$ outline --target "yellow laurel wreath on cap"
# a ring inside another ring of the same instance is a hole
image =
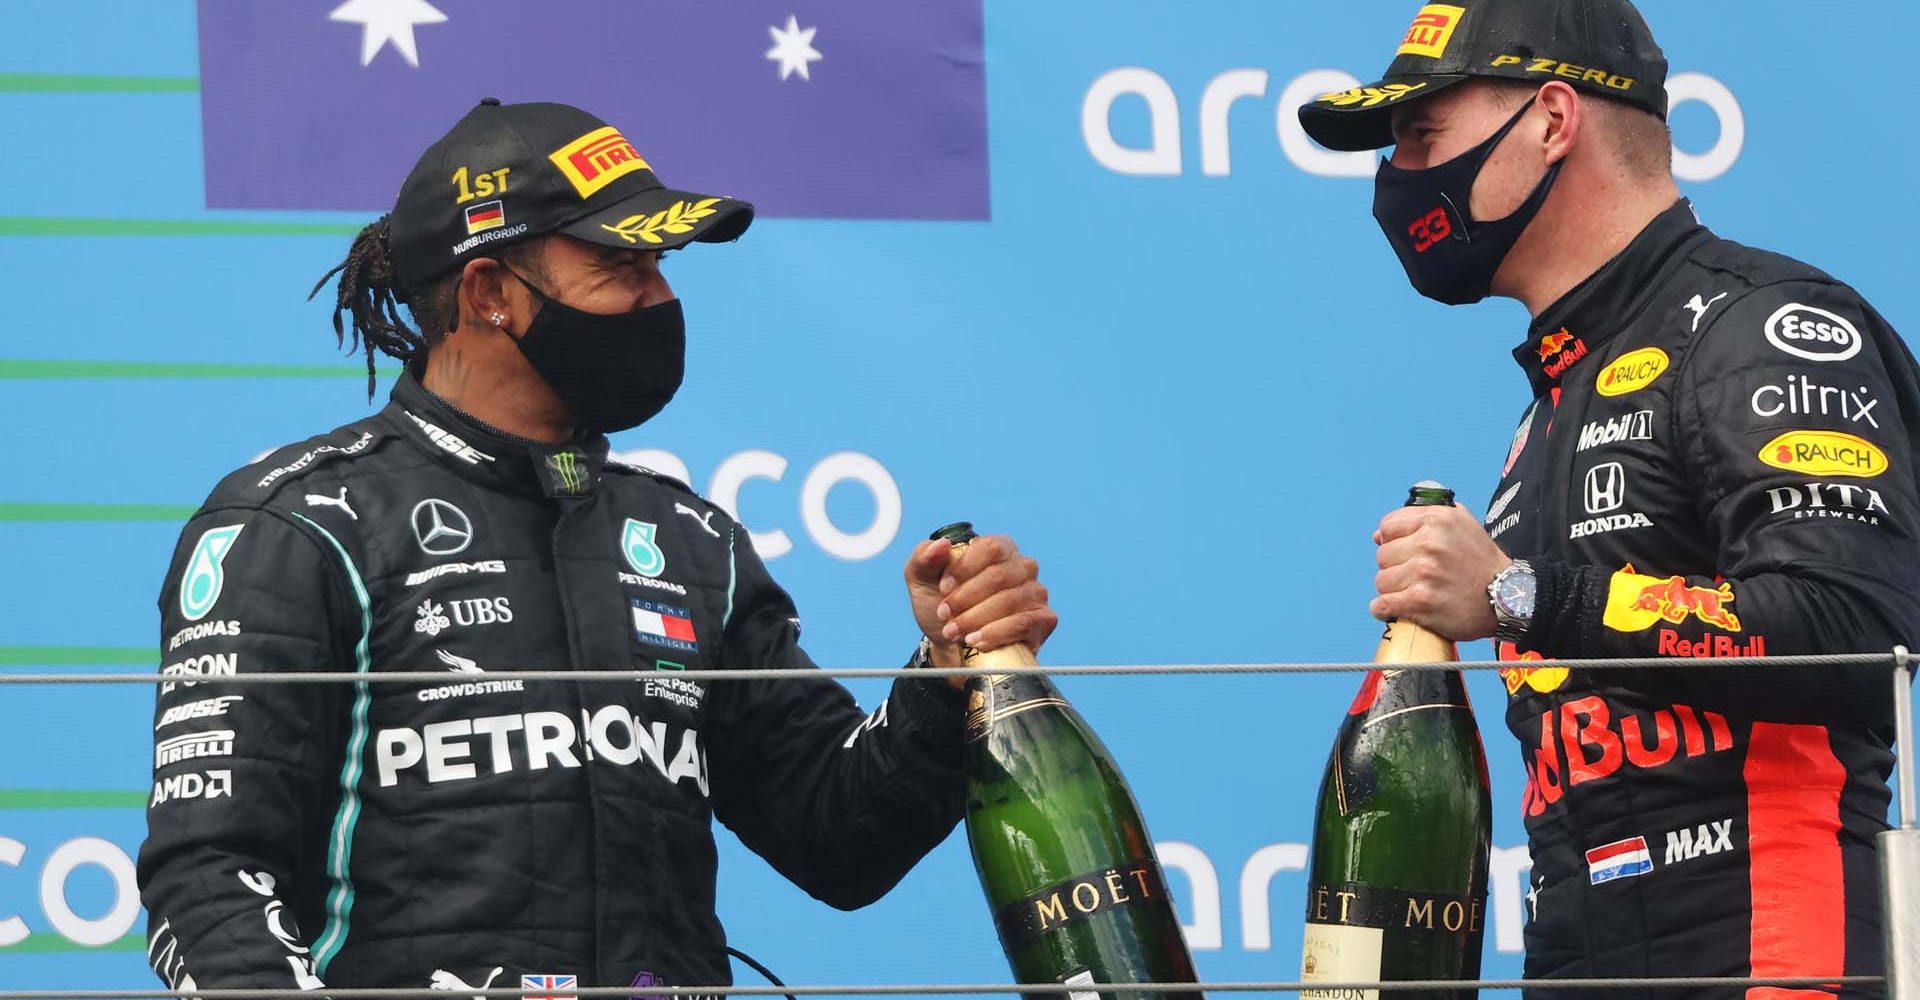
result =
[[[1349,107],[1357,104],[1367,108],[1398,100],[1417,90],[1427,87],[1427,82],[1416,84],[1390,84],[1383,87],[1356,88],[1322,95],[1316,99],[1316,103],[1328,103],[1340,107]]]
[[[676,235],[691,233],[695,224],[715,214],[715,205],[722,199],[715,197],[693,203],[678,201],[668,208],[651,215],[644,214],[631,216],[614,225],[604,225],[600,227],[621,236],[628,243],[644,242],[659,245],[665,241],[657,233],[664,232]]]

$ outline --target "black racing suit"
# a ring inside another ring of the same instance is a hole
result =
[[[805,891],[839,908],[876,900],[950,832],[962,813],[960,695],[939,679],[902,679],[870,718],[839,685],[815,680],[691,682],[680,669],[769,667],[809,672],[793,604],[754,555],[742,526],[673,480],[607,461],[604,437],[551,448],[486,430],[403,377],[383,412],[275,454],[228,477],[184,529],[160,597],[164,672],[155,725],[155,777],[139,871],[155,969],[173,987],[521,986],[518,975],[576,976],[578,985],[728,982],[724,934],[715,913],[714,816]],[[221,676],[307,671],[439,671],[428,684],[232,685]],[[494,682],[489,670],[638,670],[619,682]]]
[[[1539,581],[1537,617],[1519,649],[1502,646],[1502,659],[1698,656],[1882,652],[1920,637],[1920,555],[1915,470],[1920,467],[1920,369],[1890,325],[1852,290],[1809,266],[1714,237],[1683,201],[1654,221],[1622,254],[1540,316],[1516,356],[1530,377],[1536,400],[1518,429],[1487,523],[1502,548],[1535,564]],[[1886,828],[1892,735],[1890,671],[1880,667],[1564,671],[1516,666],[1503,672],[1528,777],[1524,808],[1535,872],[1525,966],[1529,977],[1875,975],[1882,969],[1875,835]]]

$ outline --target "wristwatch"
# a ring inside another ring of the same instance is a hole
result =
[[[932,644],[930,639],[922,635],[914,652],[906,665],[906,669],[929,669],[935,666],[932,659]]]
[[[1494,638],[1497,642],[1519,643],[1530,629],[1535,611],[1537,582],[1533,568],[1527,561],[1515,559],[1488,584],[1489,601],[1497,622]]]

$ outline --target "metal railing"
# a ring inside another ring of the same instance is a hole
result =
[[[1624,669],[1680,669],[1721,667],[1766,668],[1870,666],[1888,664],[1892,658],[1887,653],[1794,655],[1761,657],[1564,659],[1513,661],[1450,661],[1394,664],[1391,669],[1405,671],[1481,671],[1513,668]],[[444,683],[453,673],[443,670],[381,671],[362,674],[340,671],[281,672],[216,676],[172,675],[157,673],[53,673],[0,675],[0,684],[150,684],[168,682],[222,684]],[[1378,663],[1354,661],[1308,662],[1073,665],[1041,665],[1021,669],[1052,676],[1307,674],[1365,672],[1381,668]],[[672,677],[690,680],[770,680],[823,681],[844,679],[958,678],[1006,674],[1006,668],[823,668],[812,669],[760,668],[687,669],[668,672]],[[498,681],[630,682],[637,677],[659,677],[659,671],[537,669],[529,670],[489,670],[475,677]],[[1908,657],[1903,648],[1892,657]]]
[[[1575,990],[1752,988],[1827,989],[1843,986],[1886,986],[1890,1000],[1920,1000],[1920,791],[1920,761],[1916,761],[1912,692],[1917,658],[1901,645],[1888,654],[1826,654],[1762,657],[1567,659],[1514,662],[1474,661],[1395,664],[1393,669],[1410,671],[1495,670],[1516,667],[1598,670],[1739,667],[1745,669],[1891,665],[1898,756],[1896,786],[1901,825],[1879,835],[1887,976],[1772,978],[1738,977],[1681,977],[1441,981],[1141,983],[1099,985],[1108,993],[1274,993],[1475,989]],[[1040,995],[1090,992],[1085,985],[995,983],[882,985],[578,987],[565,989],[483,988],[458,990],[456,996],[497,1000],[562,993],[581,998],[624,997],[743,996]],[[215,676],[156,673],[0,674],[0,685],[73,684],[437,684],[464,677],[444,671],[314,671]],[[1380,668],[1372,662],[1074,665],[1025,668],[1053,676],[1235,675],[1363,672]],[[705,681],[774,680],[820,681],[865,678],[958,678],[1004,674],[1005,668],[823,668],[808,670],[751,668],[673,671],[674,678]],[[150,990],[0,990],[0,1000],[141,1000],[147,998],[250,1000],[314,995],[285,990],[246,989]],[[658,675],[656,671],[487,670],[485,681],[625,682]],[[324,995],[337,1000],[448,1000],[447,991],[422,988],[327,989]]]
[[[1885,954],[1891,1000],[1920,1000],[1920,814],[1920,793],[1915,792],[1920,765],[1916,758],[1914,715],[1912,701],[1915,659],[1903,645],[1894,649],[1893,692],[1897,748],[1896,785],[1901,822],[1898,828],[1882,833],[1878,839],[1881,868]]]
[[[1442,991],[1466,988],[1546,990],[1691,989],[1767,987],[1810,989],[1826,987],[1882,985],[1887,980],[1876,976],[1773,978],[1735,977],[1662,977],[1638,979],[1420,980],[1416,981],[1160,983],[1095,984],[1102,992],[1135,994],[1212,992],[1229,993],[1295,993],[1303,991]],[[705,996],[715,994],[742,996],[887,996],[1036,994],[1061,995],[1092,992],[1086,984],[942,984],[680,987],[568,987],[560,989],[476,988],[449,991],[426,988],[329,988],[319,995],[336,1000],[458,1000],[466,997],[505,1000],[561,994],[586,1000],[601,998]],[[285,997],[314,997],[316,993],[263,989],[155,990],[74,990],[0,991],[0,1000],[136,1000],[165,997],[183,1000],[272,1000]]]

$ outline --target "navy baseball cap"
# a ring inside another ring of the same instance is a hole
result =
[[[1371,85],[1322,95],[1299,109],[1300,121],[1310,137],[1329,149],[1354,152],[1393,146],[1391,111],[1474,77],[1508,79],[1538,84],[1560,80],[1584,92],[1634,106],[1664,119],[1669,108],[1665,85],[1669,64],[1641,14],[1629,0],[1458,0],[1454,3],[1429,3],[1421,7],[1382,79]]]
[[[622,249],[669,250],[697,241],[720,242],[737,239],[751,224],[755,209],[746,201],[667,188],[632,143],[612,125],[578,108],[556,103],[505,104],[487,97],[424,153],[403,184],[390,219],[390,253],[401,288],[411,292],[475,257],[492,255],[507,244],[553,232]]]

